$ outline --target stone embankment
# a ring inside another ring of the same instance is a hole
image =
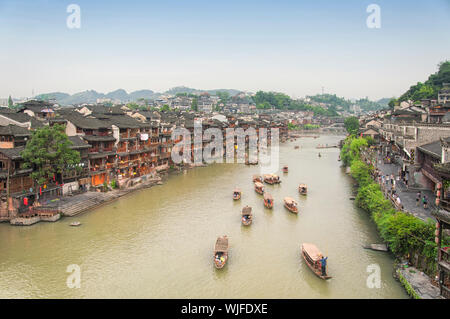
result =
[[[107,192],[88,192],[73,196],[74,197],[64,197],[57,203],[57,207],[63,216],[74,216],[87,210],[95,208],[101,205],[112,201],[137,190],[151,187],[155,185],[161,184],[162,179],[159,177],[155,177],[124,189],[111,190]]]
[[[65,216],[73,216],[107,203],[138,190],[143,189],[162,184],[162,179],[159,175],[155,177],[143,177],[132,180],[132,185],[122,189],[114,189],[106,192],[96,191],[90,191],[83,193],[59,198],[48,203],[44,206],[38,207],[31,215],[13,218],[9,221],[11,225],[24,226],[29,226],[41,221],[54,222]],[[47,210],[54,213],[42,213]]]
[[[431,279],[425,274],[416,268],[410,266],[408,267],[406,261],[397,267],[396,272],[396,276],[405,288],[407,292],[412,298],[417,299],[444,299],[440,294],[440,290],[437,286],[433,285]]]

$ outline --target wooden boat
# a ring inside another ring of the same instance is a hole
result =
[[[225,234],[224,236],[220,237],[217,238],[214,251],[214,263],[216,268],[220,269],[224,267],[227,261],[228,257],[228,247],[229,249],[228,242],[228,238]]]
[[[266,174],[262,177],[264,178],[264,182],[271,185],[281,183],[279,176],[278,176],[274,174]]]
[[[307,185],[305,184],[300,184],[298,188],[299,193],[302,195],[307,195]]]
[[[242,214],[241,220],[242,224],[246,226],[249,226],[252,222],[253,218],[252,213],[252,209],[250,206],[246,206],[242,209],[241,216]]]
[[[311,270],[320,278],[326,280],[331,278],[333,277],[326,275],[328,274],[322,275],[321,264],[320,260],[323,256],[319,249],[313,244],[309,243],[303,243],[302,246],[302,255],[306,263]]]
[[[283,171],[284,173],[288,173],[288,166],[287,165],[283,167]]]
[[[70,226],[74,226],[74,227],[82,225],[81,224],[81,223],[77,221],[75,222],[70,223]]]
[[[234,200],[238,200],[241,199],[242,192],[241,191],[239,188],[235,188],[233,192],[233,198]]]
[[[261,176],[257,175],[253,175],[253,179],[252,177],[253,182],[258,182],[263,183],[263,178]]]
[[[264,186],[263,184],[259,182],[256,182],[254,183],[255,187],[255,191],[259,194],[263,194],[264,192]]]
[[[264,206],[267,208],[272,209],[274,204],[273,198],[271,194],[267,193],[264,193]]]
[[[298,205],[296,201],[293,198],[289,197],[285,197],[284,200],[284,205],[289,211],[293,213],[298,214]]]

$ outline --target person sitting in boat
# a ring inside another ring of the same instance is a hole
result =
[[[326,261],[328,257],[321,256],[320,262],[321,264],[322,276],[326,276],[326,263],[327,263]]]

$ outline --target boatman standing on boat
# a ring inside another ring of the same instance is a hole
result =
[[[322,276],[326,276],[326,263],[327,263],[326,261],[328,257],[326,257],[322,256],[320,260],[321,264]]]

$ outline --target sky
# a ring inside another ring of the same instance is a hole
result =
[[[430,74],[436,72],[438,63],[450,59],[450,0],[340,0],[281,0],[277,1],[255,0],[199,1],[195,0],[125,1],[0,0],[0,97],[26,97],[47,92],[65,92],[71,94],[90,89],[105,93],[121,88],[128,92],[145,89],[162,92],[176,86],[185,86],[201,89],[229,88],[254,92],[259,90],[283,92],[295,98],[325,92],[348,98],[368,97],[373,100],[385,97],[399,96],[418,81],[425,81]],[[80,7],[80,28],[69,28],[66,21],[72,13],[66,10],[71,3]],[[373,12],[366,12],[371,3],[380,7],[380,28],[369,28],[366,21]]]

